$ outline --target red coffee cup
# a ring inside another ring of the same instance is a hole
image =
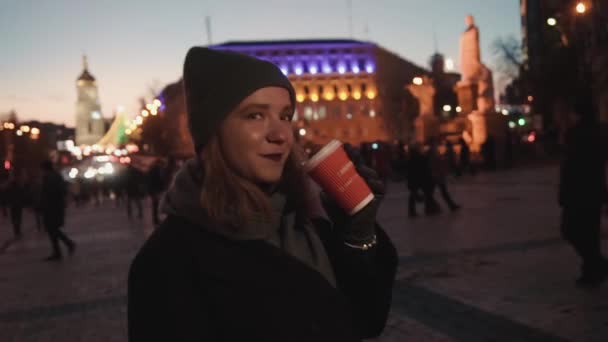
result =
[[[354,215],[372,201],[374,196],[371,190],[365,181],[357,172],[355,166],[346,153],[341,143],[336,140],[332,140],[310,159],[304,165],[305,170],[318,185],[343,209],[350,215]]]

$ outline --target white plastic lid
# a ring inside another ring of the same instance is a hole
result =
[[[339,141],[335,139],[331,141],[320,150],[310,159],[304,164],[304,171],[308,172],[317,166],[321,162],[343,144]]]

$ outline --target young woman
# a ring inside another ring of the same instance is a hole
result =
[[[295,144],[291,121],[294,110],[294,91],[289,81],[274,64],[242,55],[194,47],[187,54],[184,69],[184,80],[190,132],[198,155],[185,164],[177,174],[161,206],[168,217],[143,246],[132,263],[129,276],[128,323],[130,341],[355,341],[380,334],[386,323],[397,261],[395,249],[386,235],[374,222],[379,202],[375,200],[353,217],[346,215],[325,196],[325,211],[319,196],[301,169],[300,153]],[[380,200],[382,193],[381,183],[372,171],[359,169]]]

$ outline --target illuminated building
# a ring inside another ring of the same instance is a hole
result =
[[[95,78],[89,73],[86,56],[83,56],[83,72],[77,80],[77,91],[78,97],[76,107],[76,145],[93,145],[104,136],[106,129],[106,125],[101,113],[101,108],[99,103],[97,86]]]
[[[302,143],[325,144],[332,139],[336,139],[358,145],[363,142],[404,140],[409,138],[413,129],[413,120],[417,113],[416,101],[404,88],[414,77],[427,74],[428,71],[372,43],[353,40],[291,40],[289,41],[268,41],[232,42],[211,46],[213,49],[234,51],[272,62],[278,66],[293,84],[296,92],[296,116],[294,123],[297,135]]]

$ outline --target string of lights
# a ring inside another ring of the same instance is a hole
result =
[[[139,129],[140,129],[146,119],[152,116],[157,116],[160,109],[163,103],[158,99],[154,99],[151,103],[146,103],[145,109],[142,109],[141,113],[134,118],[125,131],[125,134],[130,135],[134,133]]]
[[[20,136],[29,136],[33,140],[39,139],[41,132],[39,128],[35,127],[31,127],[27,125],[20,125],[18,128],[15,123],[11,122],[5,122],[0,125],[0,132],[5,130],[10,131],[14,131],[15,135]]]

